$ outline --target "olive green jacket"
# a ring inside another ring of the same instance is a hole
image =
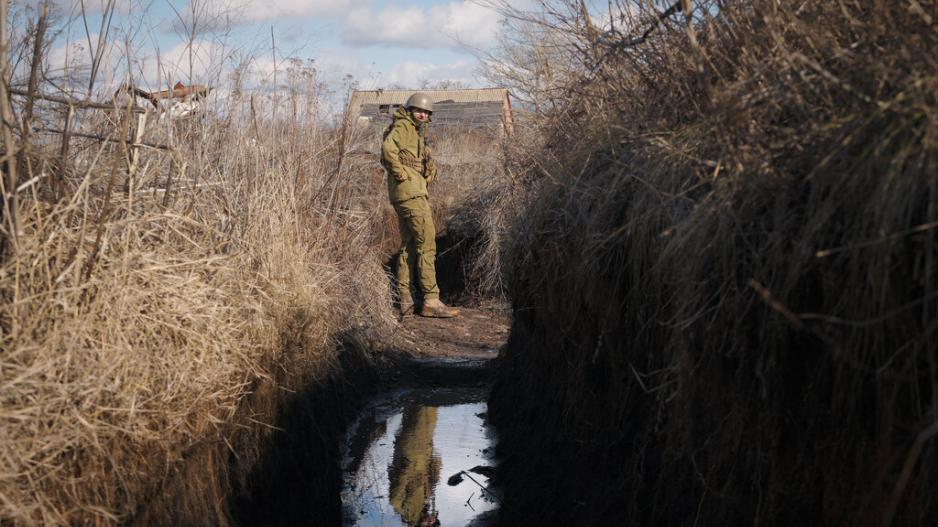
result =
[[[393,123],[385,133],[382,148],[382,164],[387,172],[389,197],[392,205],[420,196],[427,197],[426,160],[427,155],[424,143],[424,134],[423,127],[418,125],[406,109],[400,107],[395,114]]]

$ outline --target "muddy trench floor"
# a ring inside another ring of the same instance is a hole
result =
[[[472,381],[474,377],[483,382],[488,380],[492,363],[507,340],[510,327],[510,317],[508,307],[492,300],[471,307],[459,306],[460,316],[448,319],[426,318],[413,314],[400,320],[399,330],[390,342],[384,343],[384,347],[392,349],[399,358],[395,361],[398,365],[391,377],[390,382],[429,384]]]
[[[374,423],[376,409],[406,401],[400,409],[401,428],[393,438],[393,456],[388,458],[397,471],[384,472],[382,462],[372,468],[358,466],[347,474],[355,483],[343,489],[343,525],[396,525],[396,513],[407,525],[413,522],[414,504],[424,503],[431,510],[426,517],[435,519],[439,513],[448,522],[475,526],[493,525],[495,510],[473,515],[464,510],[463,497],[467,503],[479,492],[469,483],[462,490],[471,492],[465,497],[450,483],[431,472],[421,473],[420,467],[455,470],[471,456],[489,450],[487,440],[472,435],[472,416],[461,415],[458,424],[446,421],[448,413],[438,406],[475,404],[486,395],[493,377],[495,360],[508,337],[510,322],[507,309],[495,303],[470,306],[459,306],[460,316],[448,319],[425,318],[418,315],[403,317],[392,338],[382,344],[388,359],[379,370],[381,380],[358,413],[353,436],[346,438],[350,459],[364,459],[367,447],[368,459],[383,452],[390,440],[378,441],[373,432],[384,433],[388,420],[370,430],[368,423]],[[394,482],[408,481],[407,476],[429,485],[414,487],[408,484],[396,488]],[[431,449],[434,463],[426,464],[422,454],[430,455]],[[384,478],[395,491],[381,490]],[[388,501],[388,492],[402,499],[398,502]],[[478,508],[487,502],[481,496],[475,501]],[[427,437],[425,426],[432,421],[431,434]],[[430,502],[422,493],[432,488]],[[484,419],[484,412],[476,415],[475,420]],[[452,431],[454,426],[461,430],[454,436]],[[406,458],[398,458],[400,452],[406,452]],[[436,423],[439,417],[445,424]],[[439,499],[432,498],[440,491]]]

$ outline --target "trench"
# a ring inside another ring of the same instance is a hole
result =
[[[496,350],[488,350],[475,357],[396,357],[387,362],[364,365],[362,360],[344,359],[343,373],[312,386],[281,403],[276,422],[277,430],[263,446],[263,452],[244,489],[230,501],[234,525],[427,526],[437,525],[482,527],[495,525],[500,495],[493,482],[495,433],[486,416]],[[361,349],[348,348],[342,355],[364,357]]]
[[[371,342],[358,336],[347,339],[340,348],[340,366],[332,377],[316,381],[279,401],[275,429],[262,448],[261,458],[229,503],[234,525],[449,526],[495,526],[502,495],[496,485],[495,432],[486,415],[498,353],[507,340],[510,322],[506,306],[467,306],[458,293],[443,300],[461,306],[462,314],[455,319],[427,319],[417,316],[403,319],[394,342]],[[453,277],[459,277],[459,251],[450,251],[438,262],[439,278],[449,292],[463,290]],[[448,246],[445,237],[437,244]]]

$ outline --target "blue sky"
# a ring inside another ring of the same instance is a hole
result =
[[[446,81],[477,88],[486,84],[480,74],[477,54],[495,46],[501,17],[494,9],[472,0],[358,0],[118,0],[109,35],[112,43],[99,81],[105,85],[117,83],[126,76],[124,43],[129,42],[135,60],[132,67],[136,81],[154,89],[175,81],[211,84],[222,83],[236,65],[241,64],[250,83],[272,82],[275,68],[282,78],[290,57],[316,70],[317,79],[339,89],[349,74],[361,88],[418,87],[422,82],[435,83]],[[91,44],[80,16],[79,0],[55,0],[60,29],[69,18],[73,21],[54,43],[51,64],[74,71],[87,67],[100,30],[103,0],[85,0]],[[14,32],[41,0],[12,0]],[[189,35],[193,19],[199,29],[191,40]],[[276,43],[276,54],[271,53],[271,40]]]

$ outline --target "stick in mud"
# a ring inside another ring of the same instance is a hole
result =
[[[476,480],[465,470],[461,470],[449,478],[448,477],[447,483],[451,486],[455,486],[462,482],[462,476],[468,477],[473,482],[481,488],[483,494],[487,494],[501,502],[501,498],[487,487]]]

